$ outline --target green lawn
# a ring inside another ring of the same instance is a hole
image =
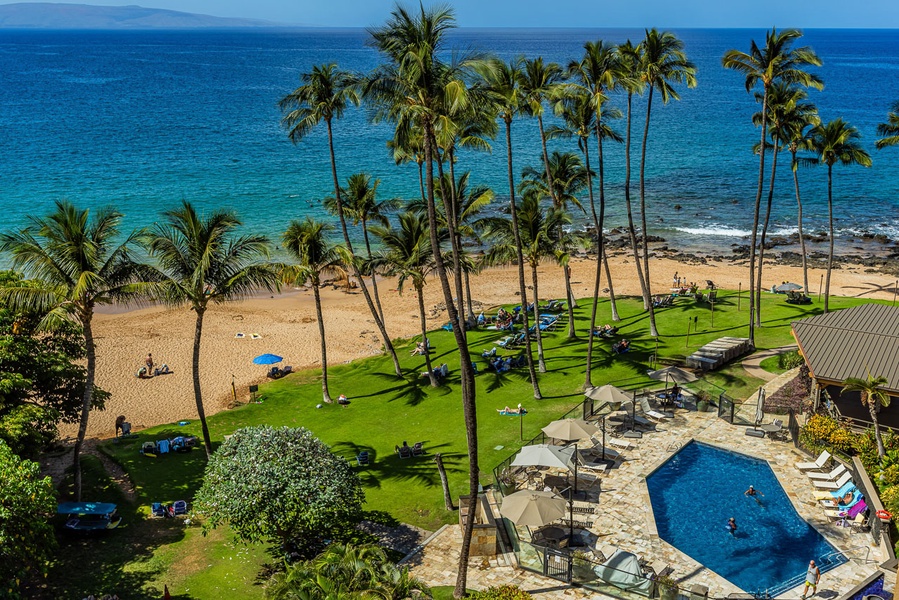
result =
[[[261,402],[214,415],[208,421],[215,443],[240,427],[263,424],[307,427],[348,460],[364,448],[373,456],[372,466],[359,470],[369,510],[386,511],[399,520],[431,530],[457,519],[456,513],[445,511],[433,454],[443,454],[454,497],[467,490],[467,451],[458,382],[459,361],[451,332],[437,331],[430,333],[434,366],[446,361],[451,369],[448,384],[433,390],[419,373],[424,370],[424,358],[408,354],[416,339],[396,344],[407,377],[398,381],[387,357],[373,357],[330,369],[331,394],[346,394],[352,402],[347,408],[336,404],[315,408],[320,402],[320,382],[316,371],[298,373],[262,386]],[[534,401],[525,369],[500,376],[483,372],[486,362],[478,360],[482,374],[477,377],[478,427],[482,483],[490,483],[492,467],[521,447],[519,427],[527,440],[582,400],[586,339],[566,340],[564,326],[544,337],[548,371],[539,378],[544,400]],[[193,598],[219,598],[231,583],[242,590],[243,597],[259,597],[261,590],[242,587],[265,559],[261,548],[230,545],[227,534],[204,538],[194,528],[182,529],[141,552],[128,551],[116,561],[126,571],[143,568],[142,586],[178,583],[173,592]],[[197,422],[183,427],[172,425],[150,428],[127,442],[104,441],[100,448],[125,468],[136,485],[143,512],[150,501],[190,499],[200,484],[205,458],[202,450],[147,459],[137,452],[142,442],[180,434],[200,434]],[[713,316],[708,305],[685,299],[656,313],[659,330],[658,355],[661,361],[679,360],[703,344],[722,336],[746,336],[747,302],[738,313],[735,293],[720,292]],[[633,351],[621,356],[612,355],[609,340],[596,340],[593,371],[593,384],[615,383],[629,388],[660,384],[645,377],[656,343],[648,334],[647,318],[638,299],[619,300],[621,334],[631,340]],[[755,332],[758,349],[780,347],[790,341],[790,321],[819,313],[818,307],[786,305],[779,296],[764,296],[763,305],[764,326]],[[741,399],[754,391],[761,382],[748,377],[738,364],[707,376],[700,385]],[[498,332],[475,331],[469,337],[474,357],[502,337]],[[427,455],[401,461],[394,453],[394,445],[423,441]],[[498,416],[497,409],[522,403],[529,411],[524,418]],[[582,337],[586,334],[589,300],[582,300],[575,314]],[[862,303],[855,299],[831,298],[833,307],[842,308]],[[598,324],[608,321],[609,308],[606,301],[600,306]],[[138,515],[130,515],[134,527],[142,527]],[[695,325],[687,341],[687,325],[696,318]],[[65,578],[56,567],[50,579]],[[116,531],[108,542],[114,544]]]

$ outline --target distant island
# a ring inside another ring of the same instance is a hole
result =
[[[43,3],[16,3],[0,6],[0,29],[54,29],[127,30],[228,28],[288,27],[293,25],[251,19],[229,18],[136,6],[100,6],[81,4]]]

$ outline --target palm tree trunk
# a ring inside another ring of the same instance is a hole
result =
[[[763,104],[761,113],[762,123],[759,156],[759,171],[757,185],[757,192],[754,205],[753,222],[750,238],[750,253],[749,264],[750,268],[749,285],[749,344],[754,347],[755,320],[756,307],[754,290],[755,284],[755,258],[757,237],[760,214],[760,210],[764,179],[764,166],[766,150],[765,143],[767,132],[767,106],[768,86],[764,87]]]
[[[468,328],[468,316],[465,310],[465,304],[464,289],[461,260],[462,252],[462,238],[458,231],[460,220],[458,214],[459,205],[458,201],[454,165],[455,162],[454,151],[450,150],[447,154],[450,171],[450,186],[449,205],[452,210],[451,217],[455,230],[452,247],[454,255],[454,266],[460,269],[458,277],[454,274],[457,284],[458,309],[464,320],[466,331]],[[441,186],[444,186],[442,175],[441,176]]]
[[[533,311],[535,322],[534,326],[538,350],[538,363],[540,372],[545,374],[546,370],[541,332],[539,325],[540,321],[539,316],[539,310],[538,306],[539,302],[537,266],[538,265],[532,264],[532,283],[534,291]],[[526,339],[530,335],[528,329],[525,329]],[[526,310],[526,306],[523,304],[523,310]]]
[[[451,190],[447,190],[444,181],[443,163],[440,156],[436,140],[432,140],[432,156],[436,157],[436,163],[438,171],[438,180],[441,187],[441,195],[443,202],[451,248],[453,267],[453,277],[455,289],[455,301],[452,297],[446,300],[447,304],[458,302],[458,307],[453,306],[458,316],[458,323],[453,324],[453,328],[459,328],[464,337],[467,327],[464,318],[464,301],[461,270],[461,259],[456,230],[454,202],[451,196]],[[428,182],[432,186],[433,167]],[[437,248],[435,252],[439,253],[441,249]]]
[[[645,172],[646,154],[652,102],[654,87],[650,85],[647,100],[647,106],[641,152],[640,173],[640,196],[643,251],[643,264],[645,279],[645,284],[643,288],[644,298],[644,304],[649,310],[650,335],[658,338],[658,333],[652,301],[651,281],[648,255],[649,251],[648,230],[646,212],[645,189]]]
[[[439,383],[434,373],[430,357],[430,349],[428,345],[425,305],[423,297],[423,286],[417,283],[415,287],[418,297],[419,310],[421,331],[422,335],[422,343],[425,347],[424,357],[429,380],[432,387],[438,387]]]
[[[420,190],[420,194],[423,201],[426,201],[426,198],[424,182],[423,161],[417,161],[418,163],[419,182]]]
[[[608,259],[608,254],[605,250],[603,242],[602,249],[602,258],[609,288],[610,303],[611,311],[611,320],[618,323],[621,319],[618,312],[616,299]]]
[[[470,274],[468,269],[466,268],[463,274],[464,276],[465,296],[466,294],[467,311],[468,313],[467,318],[472,319],[472,321],[476,327],[477,322],[476,319],[473,319],[474,315],[473,301],[472,297],[470,281]]]
[[[877,443],[878,455],[882,459],[885,455],[885,450],[879,425],[877,414],[877,405],[868,399],[863,397],[864,400],[866,400],[865,404],[868,406],[874,429],[875,437]]]
[[[524,331],[527,332],[529,328],[529,317],[527,309],[527,299],[524,260],[515,200],[515,192],[512,153],[511,132],[511,118],[504,119],[506,126],[507,160],[507,171],[510,193],[510,215],[516,251],[520,298],[522,303],[522,315]],[[533,357],[530,336],[525,334],[525,350],[530,380],[532,384],[534,397],[537,401],[542,398],[536,373]]]
[[[378,313],[382,322],[386,322],[384,318],[383,310],[381,305],[377,283],[377,274],[372,270],[371,275],[371,279],[375,302]],[[367,228],[367,221],[363,218],[361,222],[363,229],[364,242],[366,247],[367,257],[370,262],[372,258],[372,254],[370,245],[369,234]]]
[[[598,154],[598,166],[600,210],[597,233],[598,239],[598,259],[602,259],[607,278],[610,296],[611,318],[613,322],[621,321],[618,313],[612,278],[608,262],[608,256],[605,250],[604,227],[605,202],[604,189],[604,162],[603,147],[601,131],[601,110],[597,110],[596,131]]]
[[[326,403],[332,403],[328,387],[327,361],[326,344],[325,330],[321,305],[319,286],[318,281],[313,281],[313,291],[316,310],[320,337],[321,354],[322,386],[323,401]]]
[[[207,456],[207,460],[211,458],[213,451],[202,398],[202,392],[200,382],[200,353],[202,333],[203,320],[205,312],[205,307],[194,307],[197,317],[196,321],[192,360],[192,375],[194,392],[198,415],[201,425],[202,434]]]
[[[651,306],[646,293],[646,286],[643,274],[638,247],[630,195],[631,163],[630,156],[632,113],[632,92],[628,92],[627,101],[627,116],[626,131],[625,154],[625,199],[628,222],[628,231],[637,273],[644,302],[644,310],[648,310]]]
[[[81,451],[86,433],[95,384],[96,360],[95,342],[92,331],[92,321],[93,311],[90,307],[85,309],[84,314],[80,317],[85,341],[86,369],[85,385],[78,431],[73,453],[74,491],[75,502],[81,502],[82,486]]]
[[[803,207],[800,194],[800,189],[799,185],[796,152],[795,150],[791,150],[792,154],[792,166],[794,185],[798,208],[797,225],[798,223],[798,232],[800,243],[800,249],[802,257],[802,264],[804,293],[809,295],[808,281],[807,254],[803,230]]]
[[[567,299],[568,329],[567,339],[576,339],[576,334],[574,316],[574,308],[576,304],[571,287],[570,274],[570,256],[567,261],[562,265],[564,276]],[[535,309],[537,308],[535,304]]]
[[[469,515],[475,515],[478,501],[479,475],[477,433],[476,394],[473,369],[464,331],[460,328],[460,319],[453,302],[451,290],[439,243],[434,192],[434,183],[433,162],[431,154],[434,141],[434,134],[431,122],[426,120],[423,122],[426,171],[427,209],[431,242],[437,275],[440,282],[460,356],[461,395],[466,431],[469,462]],[[466,593],[467,573],[474,519],[470,518],[465,523],[458,567],[454,596],[460,598]]]
[[[593,189],[589,155],[589,145],[585,138],[583,147],[587,177],[588,192],[593,222],[596,233],[596,265],[594,281],[594,287],[591,306],[591,314],[589,324],[585,371],[585,389],[592,387],[591,377],[594,341],[593,331],[595,327],[602,270],[602,238],[601,227],[596,209]]]
[[[397,377],[402,377],[402,372],[396,352],[387,332],[383,321],[378,313],[355,259],[352,263],[353,272],[357,280],[374,321],[380,332],[385,349],[392,359]],[[355,258],[355,253],[349,236],[345,217],[341,200],[339,182],[336,167],[336,161],[333,140],[332,124],[330,119],[326,120],[333,181],[339,220],[345,243],[351,257]]]
[[[828,313],[829,309],[829,297],[834,250],[834,231],[833,216],[832,193],[832,164],[828,164],[828,207],[829,229],[829,249],[825,284],[824,307],[824,314]]]
[[[436,453],[434,459],[437,466],[439,476],[440,476],[442,488],[444,496],[445,508],[447,511],[451,511],[455,509],[453,504],[446,471],[443,461],[441,453]]]
[[[760,237],[758,267],[756,282],[756,327],[761,327],[761,299],[764,255],[766,238],[769,224],[772,206],[778,155],[779,150],[777,138],[773,137],[773,146],[771,171],[765,216]]]

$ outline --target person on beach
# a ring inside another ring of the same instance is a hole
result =
[[[679,283],[680,281],[679,276],[677,270],[674,274],[673,279],[673,287],[679,287]]]
[[[814,560],[811,560],[807,571],[804,591],[800,598],[804,600],[811,595],[807,594],[810,586],[812,589],[812,596],[816,593],[818,583],[821,575],[820,571],[816,565]]]
[[[153,369],[154,363],[151,352],[150,354],[149,352],[145,360],[147,372],[147,376],[152,376],[154,372]]]
[[[748,489],[744,493],[744,495],[751,497],[761,506],[761,502],[758,496],[764,496],[764,494],[755,489],[751,484]]]
[[[728,531],[731,535],[735,537],[735,533],[737,529],[737,526],[734,517],[730,517],[728,521],[726,527]]]

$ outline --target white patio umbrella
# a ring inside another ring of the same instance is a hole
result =
[[[521,451],[515,456],[511,466],[541,466],[567,469],[570,471],[575,469],[574,455],[575,449],[545,444],[539,444],[522,447]]]
[[[593,387],[585,391],[585,396],[599,402],[605,402],[614,405],[624,403],[631,401],[631,396],[620,389],[610,384],[607,384],[600,387]]]
[[[551,438],[569,441],[590,437],[599,431],[598,427],[581,419],[568,418],[555,421],[552,422],[542,429],[545,434]]]
[[[567,501],[552,492],[522,490],[503,498],[500,509],[500,513],[517,525],[535,527],[543,526],[565,516],[567,509]]]
[[[651,379],[662,381],[670,381],[677,383],[689,383],[697,380],[697,378],[694,374],[690,372],[675,366],[670,366],[650,372],[648,375]]]

